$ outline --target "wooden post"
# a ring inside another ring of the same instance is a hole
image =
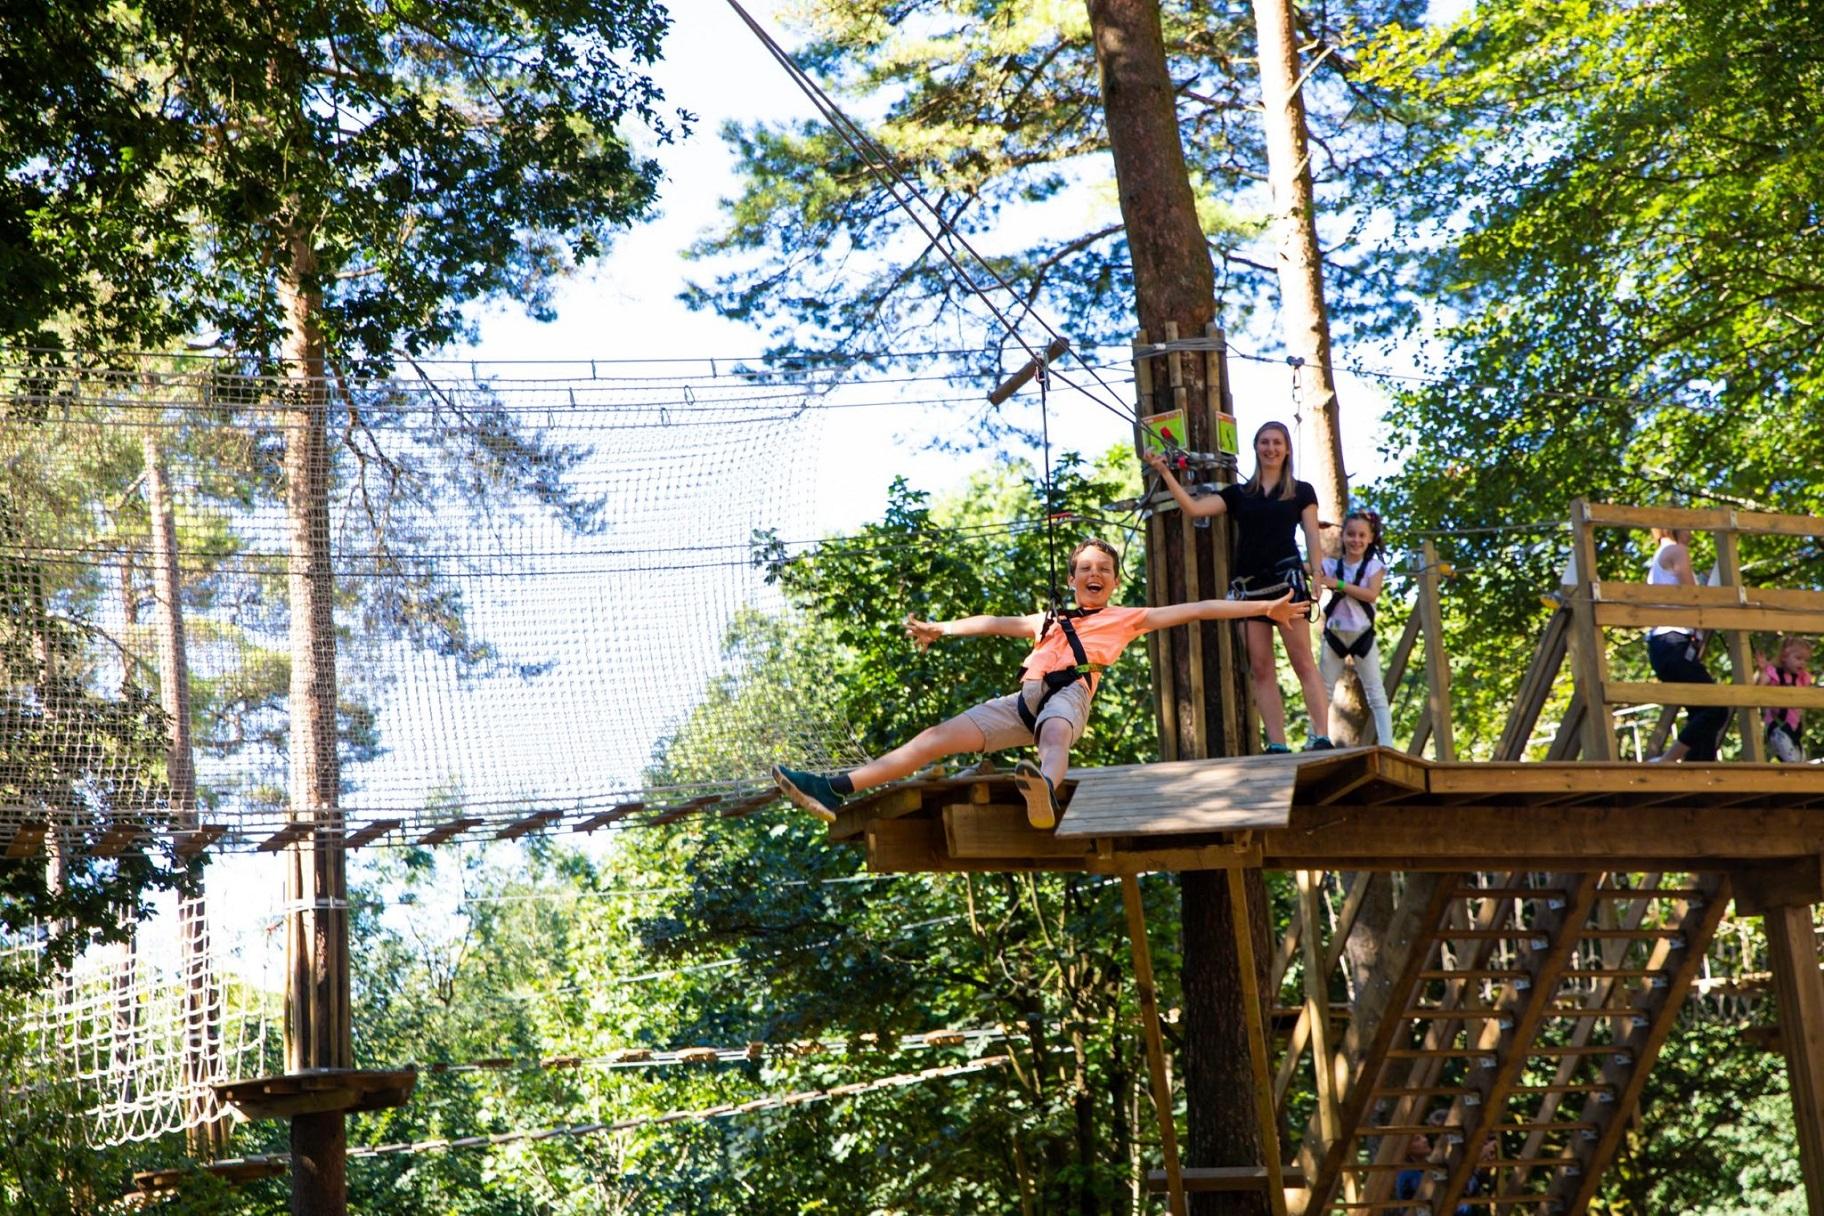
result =
[[[353,1068],[346,881],[339,794],[334,593],[328,503],[330,472],[320,295],[315,292],[316,256],[308,231],[288,234],[292,262],[280,280],[286,318],[283,412],[289,541],[288,571],[291,665],[289,696],[290,754],[290,821],[309,826],[310,833],[288,848],[286,1052],[287,1072]],[[342,1111],[293,1115],[290,1132],[293,1216],[346,1216],[346,1127]]]
[[[1824,1216],[1824,973],[1820,973],[1818,941],[1809,904],[1765,908],[1764,922],[1774,976],[1782,1043],[1786,1056],[1809,1216]]]
[[[1305,927],[1302,937],[1304,972],[1305,1021],[1308,1026],[1317,1102],[1319,1141],[1316,1152],[1324,1156],[1343,1133],[1339,1120],[1334,1061],[1330,1048],[1328,975],[1329,971],[1319,933],[1322,922],[1317,884],[1322,877],[1313,871],[1299,870],[1294,874],[1298,890],[1298,910]],[[1345,1179],[1345,1199],[1355,1200],[1351,1179]]]
[[[1184,668],[1188,678],[1181,714],[1180,733],[1206,743],[1210,736],[1210,724],[1206,692],[1204,629],[1200,623],[1184,628],[1187,661]],[[1180,557],[1187,596],[1201,598],[1199,592],[1212,581],[1200,576],[1199,541],[1209,531],[1187,517],[1182,517],[1179,531]],[[1183,354],[1174,350],[1166,355],[1168,382],[1171,392],[1171,409],[1184,410],[1189,433],[1202,432],[1205,449],[1212,447],[1212,430],[1206,418],[1202,427],[1188,427],[1191,414]],[[1180,336],[1176,323],[1167,322],[1164,328],[1167,343],[1176,342]]]
[[[1582,757],[1589,760],[1610,761],[1618,758],[1612,722],[1605,696],[1609,671],[1603,635],[1594,622],[1594,593],[1597,582],[1596,555],[1587,499],[1578,498],[1571,505],[1571,537],[1574,577],[1570,602],[1572,625],[1568,639],[1577,692],[1581,694],[1583,709]]]
[[[1450,677],[1447,651],[1444,644],[1439,591],[1439,561],[1434,542],[1427,537],[1422,543],[1422,567],[1420,573],[1420,612],[1426,637],[1426,664],[1428,684],[1428,710],[1431,729],[1435,739],[1435,757],[1440,761],[1454,761],[1454,736],[1450,714]]]
[[[1245,870],[1218,871],[1229,892],[1244,1021],[1246,1026],[1252,1089],[1266,1179],[1268,1207],[1273,1216],[1286,1216],[1286,1202],[1264,1009],[1253,939],[1253,920],[1249,907]],[[1306,939],[1315,938],[1313,927],[1307,923]]]
[[[1121,878],[1123,898],[1134,964],[1153,1103],[1160,1134],[1170,1209],[1174,1216],[1186,1216],[1187,1206],[1178,1151],[1173,1099],[1164,1055],[1154,979],[1146,931],[1144,906],[1137,875],[1124,873]]]
[[[1748,762],[1765,763],[1767,759],[1759,708],[1743,705],[1736,710],[1742,742],[1742,758]],[[1742,584],[1737,534],[1732,528],[1717,530],[1714,534],[1720,580],[1723,585],[1737,587]],[[1755,677],[1750,639],[1746,630],[1731,629],[1726,632],[1727,646],[1733,680],[1737,684],[1753,684]],[[1732,525],[1736,513],[1732,510],[1729,514]]]
[[[1230,754],[1248,754],[1258,733],[1252,728],[1239,689],[1237,626],[1232,622],[1204,622],[1198,627],[1206,634],[1206,650],[1214,642],[1219,672],[1230,687],[1205,690],[1213,693],[1223,741]],[[1226,358],[1226,334],[1217,324],[1207,325],[1205,334],[1216,346],[1205,354],[1205,414],[1212,439],[1216,437],[1216,414],[1233,416],[1233,403]],[[1211,583],[1221,593],[1230,580],[1230,522],[1226,516],[1210,520],[1211,550]],[[1210,451],[1220,451],[1220,444],[1211,443]]]

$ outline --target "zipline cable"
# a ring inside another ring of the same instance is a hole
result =
[[[900,171],[888,153],[845,114],[829,96],[743,7],[739,0],[728,0],[729,5],[810,101],[824,119],[852,149],[901,210],[905,212],[926,236],[929,248],[936,249],[953,270],[962,286],[987,307],[1008,335],[1038,364],[1044,356],[1023,337],[1016,324],[974,280],[944,240],[946,236],[962,249],[1012,298],[1020,301],[1022,318],[1031,317],[1050,338],[1059,339],[1063,336],[1038,313],[1031,298],[1023,298],[1000,273]],[[1109,397],[1105,399],[1061,375],[1062,382],[1126,421],[1137,424],[1137,416],[1124,406],[1092,367],[1089,372]],[[911,201],[925,208],[939,228],[935,233]]]

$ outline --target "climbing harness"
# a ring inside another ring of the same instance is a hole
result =
[[[1336,560],[1336,575],[1340,584],[1333,591],[1323,610],[1324,624],[1322,635],[1325,642],[1340,658],[1363,657],[1375,644],[1374,624],[1376,612],[1373,604],[1364,602],[1360,604],[1368,619],[1368,626],[1352,642],[1346,643],[1331,629],[1331,621],[1345,598],[1340,582],[1343,578],[1344,559],[1339,556]],[[1370,555],[1364,554],[1351,584],[1362,587]]]
[[[1054,609],[1048,612],[1037,639],[1041,644],[1054,623],[1060,627],[1076,661],[1076,665],[1046,673],[1040,677],[1041,691],[1036,705],[1028,707],[1023,691],[1016,699],[1019,716],[1029,731],[1036,737],[1039,715],[1053,696],[1080,680],[1089,684],[1089,694],[1092,698],[1099,685],[1090,678],[1100,676],[1106,669],[1106,665],[1091,662],[1072,621],[1093,615],[1101,609]]]
[[[1282,559],[1275,565],[1271,574],[1266,576],[1237,576],[1231,579],[1229,593],[1230,600],[1275,600],[1291,591],[1294,601],[1308,601],[1310,597],[1307,573],[1302,559],[1295,556]]]

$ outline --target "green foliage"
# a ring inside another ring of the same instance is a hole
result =
[[[1527,3],[1476,7],[1449,29],[1387,36],[1364,60],[1368,76],[1417,116],[1408,170],[1383,189],[1392,243],[1425,253],[1388,287],[1394,335],[1444,327],[1432,366],[1444,382],[1400,394],[1388,418],[1398,472],[1377,489],[1378,501],[1397,528],[1469,528],[1565,519],[1568,500],[1735,505],[1814,515],[1824,510],[1824,409],[1815,353],[1824,247],[1814,201],[1824,180],[1824,112],[1818,108],[1823,18],[1816,5],[1679,0],[1670,5]],[[1460,578],[1450,589],[1454,658],[1484,681],[1490,707],[1507,702],[1543,613],[1536,595],[1555,589],[1567,552],[1561,536],[1511,532],[1446,538]],[[1816,585],[1824,558],[1810,540],[1755,538],[1743,542],[1750,580],[1775,585]],[[1611,531],[1600,556],[1604,573],[1637,572],[1646,553]],[[1469,733],[1485,741],[1499,725],[1481,718]]]
[[[614,232],[647,212],[655,198],[658,164],[635,148],[629,124],[664,142],[689,116],[663,117],[659,93],[641,69],[657,58],[667,13],[648,0],[532,0],[506,5],[472,2],[382,7],[344,0],[326,5],[280,5],[254,9],[163,5],[31,5],[9,18],[0,119],[7,186],[0,196],[0,252],[34,289],[10,299],[2,335],[55,340],[48,323],[61,319],[78,348],[107,340],[158,345],[209,324],[236,350],[270,351],[280,325],[279,275],[301,239],[317,263],[305,290],[322,293],[321,319],[331,348],[351,359],[434,349],[470,332],[464,303],[507,294],[547,317],[554,278],[600,253]]]
[[[1669,1041],[1649,1076],[1641,1101],[1642,1121],[1630,1134],[1591,1211],[1611,1216],[1642,1216],[1669,1211],[1699,1216],[1797,1216],[1807,1209],[1792,1133],[1792,1107],[1781,1059],[1746,1040],[1738,1022],[1686,1019]]]

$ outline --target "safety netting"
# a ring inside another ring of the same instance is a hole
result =
[[[289,809],[290,674],[300,647],[335,663],[342,822],[353,844],[494,835],[517,828],[636,824],[686,808],[766,798],[765,767],[782,756],[839,764],[857,755],[852,733],[809,688],[761,698],[736,694],[750,665],[767,660],[766,623],[782,609],[767,564],[810,535],[822,376],[785,372],[655,365],[422,363],[405,360],[381,376],[325,365],[317,376],[224,358],[144,356],[83,368],[0,365],[0,585],[4,703],[0,725],[0,838],[18,853],[62,832],[74,847],[127,845],[129,828],[176,839],[179,847],[274,847]],[[288,597],[296,534],[285,487],[301,402],[327,423],[327,542],[334,599],[333,632],[293,626]],[[182,671],[196,793],[173,787],[171,670]]]

